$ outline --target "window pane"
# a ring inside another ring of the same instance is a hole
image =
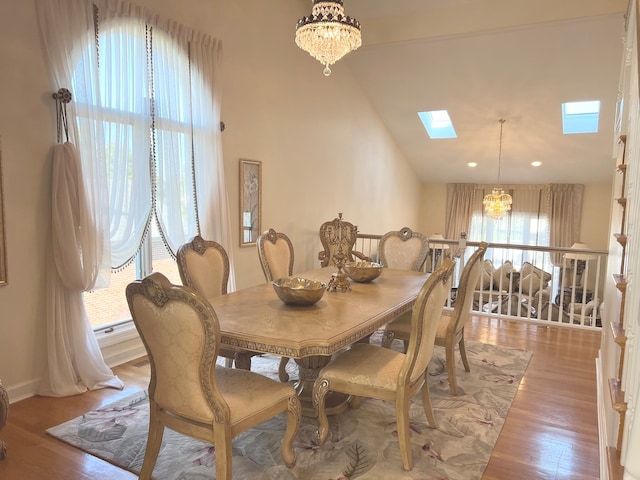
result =
[[[176,261],[171,256],[159,235],[152,237],[152,263],[153,271],[163,273],[173,284],[182,285]]]
[[[84,296],[87,312],[91,325],[94,329],[99,328],[126,320],[130,320],[131,317],[125,294],[125,289],[128,284],[136,279],[136,271],[135,262],[120,271],[112,273],[109,287],[107,288],[85,293]]]

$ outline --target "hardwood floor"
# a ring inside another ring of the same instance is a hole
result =
[[[497,319],[475,318],[466,326],[466,338],[492,344],[496,344],[533,351],[533,355],[494,450],[483,479],[487,480],[538,479],[596,480],[600,478],[597,423],[595,359],[600,345],[600,332],[539,326]],[[146,387],[149,373],[148,365],[143,358],[114,368],[114,372],[126,383],[124,391],[105,389],[67,398],[35,397],[10,405],[8,424],[0,435],[8,445],[7,458],[0,462],[0,476],[2,480],[79,479],[135,479],[135,475],[63,443],[44,433],[46,429]]]

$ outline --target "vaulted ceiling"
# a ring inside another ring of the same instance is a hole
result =
[[[345,12],[361,21],[363,46],[336,64],[333,75],[341,75],[340,62],[346,62],[396,141],[425,183],[471,182],[493,183],[497,180],[500,118],[504,118],[501,183],[610,183],[613,173],[614,122],[623,46],[624,20],[628,0],[344,0]],[[561,103],[582,100],[602,100],[599,132],[595,134],[562,135]],[[457,139],[433,140],[428,138],[416,112],[447,109],[457,132]],[[530,165],[533,160],[542,161],[542,166],[535,168]],[[467,162],[478,163],[476,168],[468,168]]]

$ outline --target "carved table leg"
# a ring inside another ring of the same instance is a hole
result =
[[[7,421],[9,405],[9,399],[6,391],[2,385],[0,380],[0,432],[5,426]],[[0,460],[4,459],[6,455],[6,444],[0,439]]]
[[[321,369],[328,364],[331,359],[331,356],[311,356],[295,360],[298,366],[299,374],[299,379],[295,386],[299,398],[302,405],[302,415],[309,417],[316,417],[312,401],[312,392],[314,383],[318,376]],[[348,407],[349,395],[336,392],[329,392],[326,397],[326,411],[328,415],[336,415],[345,411]]]

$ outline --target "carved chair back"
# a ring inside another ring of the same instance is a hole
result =
[[[180,275],[183,284],[193,288],[206,298],[216,297],[227,293],[230,270],[228,256],[225,250],[219,243],[209,240],[204,240],[201,236],[197,235],[189,242],[181,246],[177,253],[177,262]]]
[[[257,240],[257,251],[264,274],[267,281],[272,281],[281,278],[291,276],[293,272],[294,258],[294,252],[292,243],[287,235],[276,231],[271,228],[259,236]]]
[[[388,232],[381,237],[378,247],[380,262],[384,267],[395,269],[421,271],[429,252],[429,246],[427,237],[418,232],[413,232],[409,227],[405,227],[398,231],[392,231]]]

